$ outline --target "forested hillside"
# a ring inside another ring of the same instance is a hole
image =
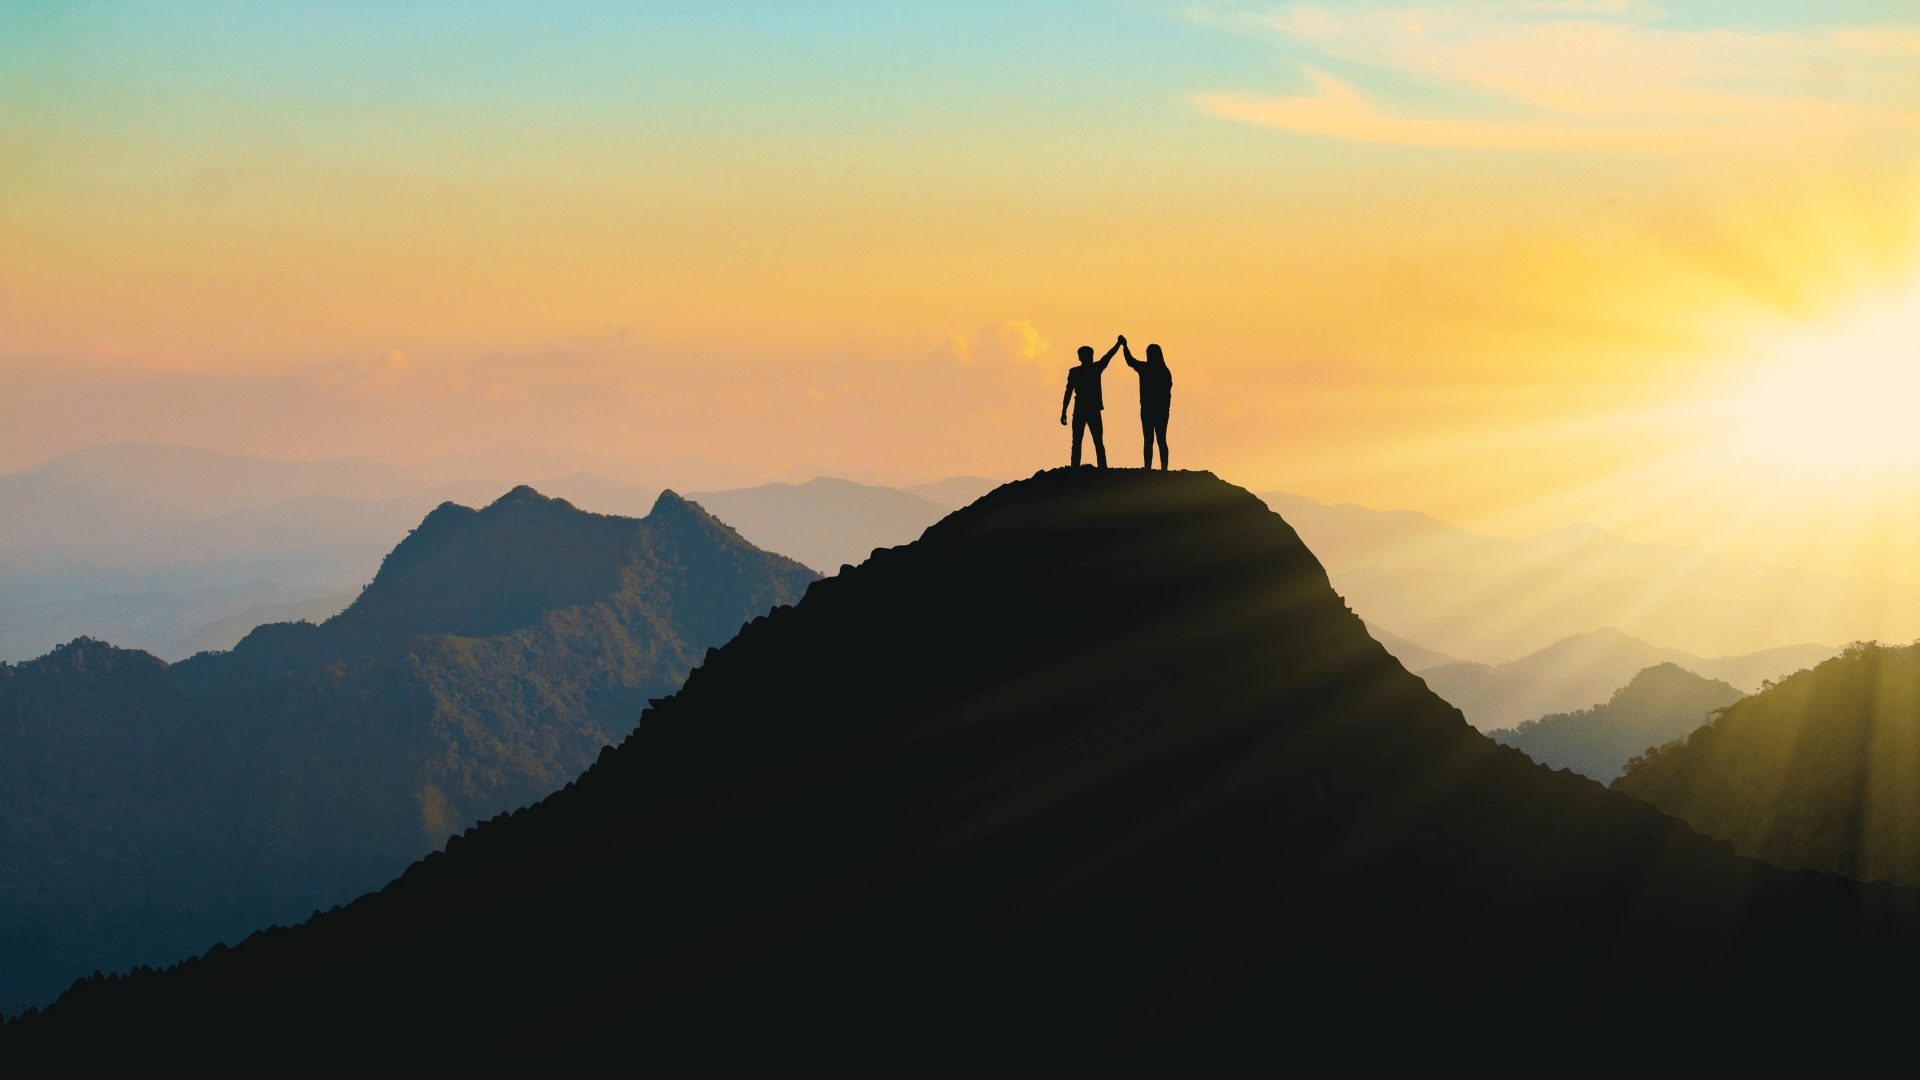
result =
[[[1839,657],[1793,675],[1732,706],[1711,723],[1633,760],[1611,787],[1650,802],[1712,836],[1731,841],[1738,851],[1777,865],[1829,871],[1865,880],[1920,886],[1920,666],[1915,663],[1920,646],[1886,647],[1870,643],[1851,646]]]
[[[1709,720],[1713,711],[1741,699],[1741,692],[1724,682],[1706,679],[1668,662],[1642,670],[1625,686],[1614,692],[1606,702],[1570,713],[1553,714],[1519,724],[1516,729],[1497,729],[1487,733],[1491,738],[1527,753],[1532,759],[1555,768],[1567,768],[1604,784],[1614,779],[1634,754],[1689,732]]]
[[[170,667],[149,655],[82,638],[38,660],[0,668],[0,994],[28,1000],[91,970],[177,958],[247,929],[352,899],[474,820],[536,801],[563,784],[630,729],[648,699],[671,693],[708,647],[726,642],[746,620],[794,599],[816,575],[792,560],[756,549],[699,509],[666,492],[645,520],[591,515],[522,487],[480,511],[445,503],[396,548],[356,603],[324,624],[284,623],[259,627],[230,652],[201,654]]]

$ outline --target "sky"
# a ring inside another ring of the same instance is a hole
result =
[[[787,479],[813,471],[910,483],[963,473],[1008,480],[1067,460],[1056,403],[1076,346],[1159,342],[1176,377],[1170,437],[1176,467],[1205,468],[1245,487],[1424,512],[1484,532],[1518,537],[1588,521],[1627,537],[1875,580],[1920,581],[1920,446],[1907,418],[1920,398],[1920,16],[1909,3],[1528,2],[1432,4],[728,4],[9,4],[0,9],[0,472],[97,442],[154,441],[300,460],[362,455],[407,463],[519,445],[635,462],[700,457]],[[1117,464],[1137,463],[1131,372],[1107,373],[1109,451]]]

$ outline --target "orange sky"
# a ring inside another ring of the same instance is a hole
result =
[[[1865,576],[1920,580],[1914,464],[1886,409],[1920,358],[1920,23],[1898,5],[1830,5],[1818,25],[1768,7],[1547,4],[995,7],[928,15],[866,5],[714,5],[692,17],[591,6],[303,13],[211,8],[108,10],[52,5],[0,17],[0,469],[97,442],[149,440],[300,459],[361,455],[408,461],[517,443],[636,460],[699,456],[785,477],[807,469],[909,482],[964,472],[1006,478],[1065,461],[1058,387],[1075,345],[1159,341],[1175,373],[1174,460],[1252,487],[1424,512],[1513,536],[1587,519],[1625,535]],[[1113,457],[1133,461],[1130,373],[1108,375]]]

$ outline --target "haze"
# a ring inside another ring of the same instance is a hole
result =
[[[299,461],[365,456],[407,465],[508,447],[625,463],[694,458],[729,470],[730,485],[831,475],[899,486],[959,475],[1013,478],[1066,460],[1051,408],[1075,346],[1160,341],[1175,372],[1174,464],[1332,504],[1414,509],[1486,535],[1521,539],[1585,521],[1620,536],[1871,583],[1920,583],[1920,498],[1906,409],[1920,337],[1920,24],[1905,4],[1598,4],[969,6],[960,12],[859,4],[646,6],[10,7],[0,18],[0,410],[6,473],[91,445],[147,441]],[[1133,453],[1124,406],[1112,427],[1119,462]]]

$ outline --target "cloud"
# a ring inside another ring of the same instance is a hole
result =
[[[1674,30],[1650,24],[1661,14],[1640,4],[1574,3],[1471,4],[1341,10],[1298,4],[1253,20],[1336,63],[1413,76],[1459,95],[1482,97],[1479,115],[1429,116],[1382,108],[1348,84],[1315,69],[1307,71],[1321,90],[1317,97],[1273,97],[1225,93],[1198,94],[1199,106],[1224,118],[1352,140],[1420,146],[1577,152],[1675,153],[1724,151],[1737,145],[1831,139],[1871,131],[1914,130],[1920,123],[1900,92],[1882,93],[1900,80],[1912,34],[1859,28],[1836,32],[1759,32],[1743,29]],[[1832,101],[1831,87],[1851,84],[1861,86],[1868,100]]]
[[[1644,130],[1547,122],[1513,123],[1398,116],[1382,112],[1349,87],[1318,71],[1308,72],[1323,92],[1319,97],[1269,98],[1217,94],[1198,96],[1198,104],[1216,115],[1246,122],[1350,140],[1413,146],[1591,152],[1659,153],[1674,149],[1677,136]]]
[[[1049,376],[1061,363],[1046,335],[1027,320],[1006,320],[983,326],[973,335],[952,334],[929,354],[928,362],[936,367],[949,364],[969,365],[984,370],[1017,369]]]

